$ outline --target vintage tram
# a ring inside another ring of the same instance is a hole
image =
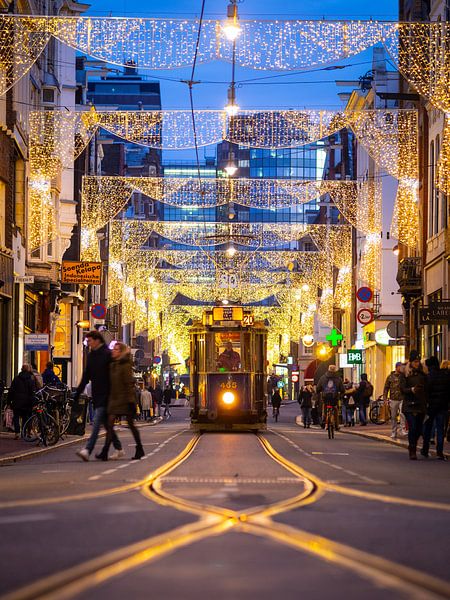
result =
[[[190,376],[191,380],[191,427],[197,431],[218,430],[260,430],[266,428],[266,378],[267,330],[263,322],[255,322],[252,313],[239,306],[224,306],[205,311],[201,322],[195,322],[191,328]]]

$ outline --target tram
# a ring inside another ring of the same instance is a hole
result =
[[[266,373],[267,330],[263,322],[255,322],[252,313],[240,306],[231,307],[215,307],[204,312],[202,321],[193,323],[190,331],[191,341],[190,367],[191,387],[191,428],[198,431],[217,430],[265,430],[267,418]]]

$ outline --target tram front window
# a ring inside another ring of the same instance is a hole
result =
[[[236,348],[231,340],[225,341],[218,340],[219,351],[219,355],[217,361],[217,369],[220,371],[239,371],[241,364],[241,357],[238,351],[240,347]]]

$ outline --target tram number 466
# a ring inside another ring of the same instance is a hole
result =
[[[237,387],[237,383],[234,381],[229,381],[225,382],[222,382],[220,385],[221,389],[236,389]]]

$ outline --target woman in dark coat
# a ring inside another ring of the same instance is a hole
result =
[[[110,394],[107,409],[108,416],[107,429],[107,435],[105,445],[101,453],[98,457],[104,460],[108,460],[108,451],[112,441],[114,424],[116,417],[125,416],[130,430],[136,443],[136,452],[132,460],[140,460],[145,454],[141,441],[139,432],[134,422],[134,417],[136,413],[136,405],[135,382],[133,374],[130,352],[125,343],[117,342],[112,350],[112,361],[110,367]]]
[[[32,367],[28,364],[24,364],[20,372],[13,380],[9,389],[7,401],[11,403],[14,415],[14,424],[15,438],[18,439],[20,432],[20,419],[22,419],[22,426],[31,414],[36,386],[32,371]]]
[[[416,351],[412,351],[409,361],[406,366],[405,371],[405,376],[400,383],[402,393],[404,397],[402,405],[402,410],[408,424],[408,442],[409,458],[412,460],[417,460],[416,452],[418,439],[422,433],[423,423],[427,408],[427,377],[420,362],[420,357]]]

